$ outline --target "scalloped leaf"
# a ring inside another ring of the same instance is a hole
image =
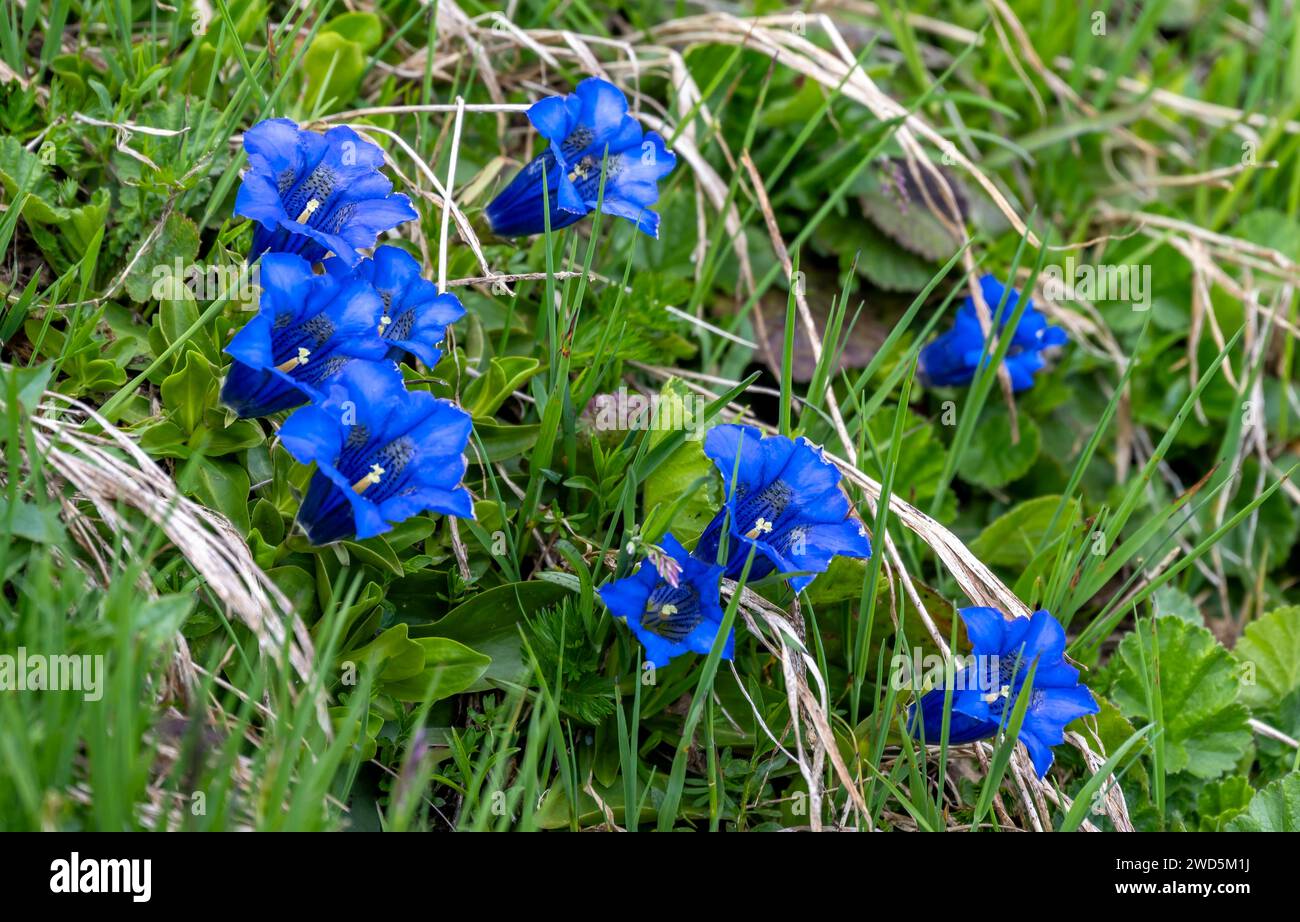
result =
[[[1300,772],[1293,772],[1257,791],[1247,810],[1227,822],[1224,829],[1231,832],[1300,832]]]
[[[989,410],[976,428],[957,468],[958,476],[968,483],[987,489],[999,489],[1025,475],[1033,465],[1040,452],[1040,432],[1036,423],[1026,414],[1018,414],[1020,440],[1013,444],[1011,437],[1010,413],[1003,406],[995,406]]]
[[[1252,708],[1265,708],[1277,705],[1289,694],[1300,687],[1300,606],[1288,606],[1275,610],[1246,626],[1244,634],[1237,643],[1233,654],[1243,665],[1242,700]]]
[[[1136,630],[1124,636],[1118,648],[1112,697],[1124,715],[1140,723],[1152,720],[1142,676],[1144,661],[1148,672],[1158,669],[1155,679],[1161,697],[1166,765],[1168,773],[1187,772],[1199,778],[1214,779],[1233,769],[1250,746],[1252,737],[1247,722],[1250,712],[1237,700],[1239,682],[1237,665],[1231,654],[1221,646],[1210,631],[1171,615],[1154,620],[1156,649],[1153,649],[1152,619],[1139,619]]]
[[[1022,568],[1030,563],[1040,545],[1046,546],[1053,540],[1066,533],[1078,512],[1078,501],[1071,498],[1053,526],[1052,521],[1061,500],[1060,495],[1048,495],[1019,503],[988,525],[970,545],[971,552],[986,564]]]

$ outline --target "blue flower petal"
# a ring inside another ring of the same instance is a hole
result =
[[[1008,622],[1004,615],[997,609],[986,607],[968,607],[957,610],[964,624],[975,655],[999,655],[1003,649],[1003,640]]]
[[[785,574],[800,571],[824,572],[834,555],[869,557],[871,545],[842,488],[840,473],[820,449],[806,439],[793,440],[780,436],[763,436],[759,429],[736,425],[721,425],[706,432],[703,448],[722,476],[726,492],[726,504],[704,530],[694,553],[705,560],[716,560],[722,542],[724,528],[729,526],[726,576],[738,580],[752,549],[755,554],[748,578],[758,580],[775,569]],[[793,576],[790,584],[797,592],[805,588],[816,576]]]
[[[378,294],[364,281],[354,278],[341,280],[331,275],[316,275],[305,260],[293,254],[267,253],[259,267],[260,296],[258,314],[236,333],[224,351],[234,359],[222,388],[222,400],[241,417],[264,416],[319,397],[335,375],[354,359],[382,359],[390,347],[378,335],[383,306]]]
[[[629,220],[648,235],[658,236],[659,218],[649,207],[658,200],[658,181],[672,171],[677,160],[656,132],[644,133],[636,119],[628,114],[626,97],[616,86],[597,78],[587,78],[568,97],[551,97],[537,102],[527,110],[530,120],[550,144],[517,174],[487,207],[486,214],[494,234],[505,237],[536,235],[545,231],[547,214],[553,231],[573,223],[600,206],[606,213]],[[601,198],[602,165],[605,182]]]
[[[459,482],[466,468],[464,452],[470,433],[470,419],[464,411],[426,392],[406,392],[399,370],[390,362],[353,362],[339,373],[322,401],[294,412],[280,430],[284,447],[302,463],[316,463],[317,469],[298,516],[315,544],[352,536],[367,538],[384,532],[400,521],[427,510],[472,519],[472,498]]]
[[[1031,618],[1004,619],[996,609],[975,607],[960,609],[977,660],[962,673],[963,683],[952,697],[953,720],[960,714],[966,726],[985,726],[991,736],[1002,721],[1008,720],[1033,668],[1034,680],[1019,737],[1025,744],[1040,778],[1052,764],[1051,747],[1063,743],[1065,725],[1084,715],[1098,712],[1099,708],[1089,689],[1078,682],[1078,670],[1064,661],[1066,638],[1062,625],[1046,611],[1036,611]],[[920,711],[929,743],[937,741],[931,736],[936,716],[933,694],[942,694],[941,688],[922,698]]]
[[[384,301],[384,314],[380,322],[380,335],[388,344],[387,357],[397,361],[408,351],[430,368],[436,366],[441,357],[439,346],[445,335],[446,328],[461,318],[466,311],[453,294],[440,294],[435,284],[423,278],[420,267],[414,258],[398,247],[380,245],[372,258],[362,259],[354,268],[342,260],[328,259],[323,263],[327,272],[340,279],[361,278],[372,286]]]
[[[600,587],[597,592],[612,614],[625,620],[629,628],[642,644],[646,659],[659,668],[684,652],[709,653],[724,616],[719,602],[722,568],[702,561],[689,554],[672,535],[662,538],[661,547],[681,567],[676,587],[671,586],[649,561],[642,562],[633,575]],[[723,656],[729,660],[734,654],[734,634],[729,634],[725,642]]]
[[[300,129],[289,119],[272,119],[257,123],[244,134],[244,145],[250,162],[236,197],[235,212],[256,222],[250,260],[267,251],[299,254],[309,261],[318,261],[331,252],[353,264],[360,258],[356,249],[373,246],[379,234],[417,216],[407,196],[392,192],[392,184],[379,170],[383,163],[383,151],[348,127],[336,127],[322,135]]]
[[[979,325],[978,314],[973,300],[969,295],[956,312],[953,327],[921,350],[919,367],[920,379],[928,386],[960,386],[970,384],[980,366],[985,349],[985,338]],[[1012,341],[1005,360],[1015,392],[1023,391],[1033,386],[1035,373],[1045,367],[1042,351],[1068,343],[1068,336],[1061,328],[1049,326],[1046,317],[1030,303],[1026,305],[1017,327],[1012,332]],[[1007,322],[1015,313],[1021,294],[1013,289],[1008,292],[1006,304],[998,310],[1005,288],[993,275],[986,275],[980,279],[981,293],[991,313],[995,330],[1003,331]]]

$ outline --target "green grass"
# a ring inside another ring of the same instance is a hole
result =
[[[102,657],[104,694],[0,690],[0,826],[7,829],[652,830],[1115,828],[1123,819],[1092,807],[1116,779],[1135,829],[1230,829],[1256,790],[1297,771],[1300,605],[1295,284],[1300,278],[1300,35],[1275,2],[1261,30],[1246,3],[1143,4],[1094,13],[1064,4],[881,3],[879,14],[834,10],[842,49],[813,16],[740,24],[711,19],[680,45],[670,6],[625,1],[516,5],[512,30],[492,25],[492,4],[462,2],[477,49],[414,0],[312,4],[219,0],[205,23],[190,3],[56,2],[8,6],[0,19],[0,526],[0,651]],[[465,482],[476,500],[474,522],[423,515],[378,538],[314,549],[293,521],[309,473],[275,441],[276,419],[236,423],[216,403],[228,339],[250,316],[236,291],[154,297],[152,268],[176,259],[245,276],[251,226],[231,212],[245,158],[236,138],[260,119],[283,115],[322,129],[357,107],[387,110],[365,120],[420,214],[395,238],[466,305],[436,368],[407,367],[408,385],[457,401],[475,415]],[[849,489],[876,552],[868,562],[840,560],[796,598],[779,579],[748,580],[723,600],[737,655],[686,655],[657,670],[595,592],[633,569],[668,530],[689,544],[719,506],[722,482],[687,429],[600,428],[594,401],[623,389],[698,408],[693,425],[747,420],[820,445],[879,485],[879,503]],[[970,649],[954,609],[975,603],[929,533],[911,530],[901,502],[927,513],[1029,609],[1047,608],[1068,627],[1071,654],[1104,710],[1072,727],[1097,758],[1064,744],[1037,800],[1019,790],[1012,742],[1025,699],[984,749],[907,736],[914,691],[890,681],[896,658]],[[616,77],[679,155],[661,190],[658,241],[605,214],[519,242],[490,236],[482,209],[540,140],[518,111],[430,111],[449,104],[525,103],[570,88],[589,68],[555,30],[566,30]],[[930,388],[918,374],[920,350],[950,324],[973,278],[988,272],[1026,288],[1072,339],[1028,389],[1007,400],[996,369],[1013,344],[1002,336],[968,388]],[[111,458],[141,470],[116,435],[138,444],[155,477],[229,522],[261,616],[232,604],[201,540],[158,527],[176,509],[143,505]],[[1150,271],[1150,310],[1121,297],[1045,301],[1044,279],[1066,261]],[[508,286],[458,283],[485,272],[428,181],[449,177],[492,274],[536,274]],[[953,144],[996,187],[1025,234],[964,168],[916,130],[919,121]],[[266,622],[311,637],[310,666],[302,670]],[[955,191],[961,233],[944,230],[942,183]],[[823,51],[811,73],[799,71],[805,40]],[[1194,671],[1212,691],[1192,696],[1180,680]],[[818,349],[808,341],[801,297],[818,327]],[[775,4],[743,4],[738,16],[777,12]],[[91,499],[87,469],[110,485]]]

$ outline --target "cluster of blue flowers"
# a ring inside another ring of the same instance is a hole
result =
[[[470,416],[450,402],[407,389],[397,362],[410,354],[432,369],[441,357],[440,343],[448,327],[465,314],[458,300],[424,279],[417,261],[401,248],[380,245],[369,258],[357,251],[375,246],[379,234],[417,216],[406,196],[395,192],[381,171],[383,151],[345,126],[320,134],[302,129],[287,119],[270,119],[253,126],[244,137],[249,164],[237,196],[235,212],[255,220],[251,260],[260,257],[258,313],[233,338],[225,350],[233,361],[222,388],[222,401],[241,417],[258,417],[297,407],[280,428],[280,441],[297,461],[317,465],[297,517],[314,544],[375,536],[425,509],[472,519],[472,500],[460,482],[466,468],[464,452],[470,433]]]
[[[774,572],[788,575],[788,583],[796,592],[806,588],[836,555],[863,558],[871,556],[871,543],[842,486],[840,473],[821,450],[806,439],[766,436],[756,428],[731,424],[712,427],[704,438],[704,452],[715,464],[726,487],[724,505],[704,531],[691,554],[670,533],[662,539],[663,555],[653,555],[631,576],[609,583],[598,591],[612,614],[624,619],[645,648],[647,660],[659,667],[684,652],[708,653],[724,620],[720,598],[720,578],[739,580],[749,562],[749,578],[759,579]],[[728,634],[722,657],[732,658],[735,636]]]
[[[407,196],[393,192],[381,149],[344,125],[321,134],[302,129],[291,120],[276,117],[254,125],[243,137],[249,164],[236,197],[235,213],[255,221],[249,261],[260,259],[258,313],[233,338],[225,350],[232,359],[220,399],[240,418],[260,417],[296,408],[280,428],[280,441],[299,462],[317,466],[297,516],[313,544],[376,536],[423,510],[473,518],[472,498],[461,482],[467,466],[464,453],[471,431],[470,416],[450,402],[407,389],[398,362],[411,355],[431,369],[439,362],[445,330],[465,314],[459,300],[424,279],[418,262],[400,247],[378,246],[368,258],[359,252],[374,247],[380,234],[418,217]],[[619,88],[595,78],[582,81],[571,95],[544,98],[529,109],[528,117],[549,145],[512,180],[486,209],[493,232],[506,238],[564,228],[597,209],[627,219],[648,235],[658,236],[657,183],[676,166],[660,135],[642,132]]]
[[[956,744],[991,738],[1001,732],[1027,680],[1031,665],[1037,665],[1018,739],[1026,745],[1039,777],[1043,777],[1053,761],[1051,747],[1063,743],[1065,725],[1082,715],[1098,713],[1099,707],[1088,689],[1078,682],[1078,670],[1064,661],[1065,633],[1058,621],[1047,611],[1038,611],[1030,618],[1008,618],[991,608],[967,608],[959,610],[972,644],[974,662],[956,680],[949,714],[948,743]],[[969,385],[991,351],[981,328],[974,300],[969,295],[958,309],[952,328],[921,350],[919,373],[924,384],[943,387]],[[1015,328],[1004,361],[1015,393],[1033,387],[1036,373],[1045,367],[1044,351],[1068,343],[1066,331],[1050,325],[1029,299]],[[945,688],[931,690],[912,706],[908,724],[913,734],[931,744],[939,744],[944,716]],[[981,296],[992,311],[993,331],[1002,336],[1017,309],[1021,293],[1005,286],[991,274],[980,278]]]
[[[260,259],[259,311],[226,346],[233,361],[220,393],[224,403],[245,419],[293,410],[279,429],[279,440],[297,461],[316,466],[297,516],[313,544],[375,536],[425,510],[472,519],[472,498],[462,484],[472,420],[462,409],[425,391],[408,391],[398,362],[412,356],[431,369],[439,363],[445,330],[465,314],[458,299],[422,278],[420,264],[402,248],[376,244],[380,235],[418,216],[381,170],[384,152],[346,126],[315,134],[284,118],[253,125],[243,139],[249,162],[234,210],[255,222],[249,261]],[[598,589],[603,603],[629,626],[656,667],[685,652],[709,653],[724,622],[720,580],[783,575],[794,592],[803,591],[838,556],[869,558],[872,546],[830,460],[808,440],[765,435],[750,426],[720,425],[707,432],[703,446],[725,484],[724,504],[690,552],[669,533],[634,573]],[[548,146],[521,169],[486,208],[488,224],[498,237],[528,236],[566,227],[597,210],[625,219],[651,237],[659,236],[658,183],[674,169],[676,159],[656,132],[643,132],[620,89],[591,77],[569,94],[539,100],[526,114]],[[1064,656],[1064,630],[1047,612],[1010,621],[991,608],[961,610],[977,658],[952,699],[948,740],[958,744],[997,735],[1036,663],[1032,690],[1020,733],[1041,776],[1046,771],[1067,722],[1098,707]],[[969,384],[987,348],[973,302],[967,297],[951,329],[921,352],[922,379],[936,387]],[[1029,303],[1015,329],[1006,362],[1015,391],[1031,387],[1046,350],[1067,340]],[[938,742],[944,715],[944,690],[937,688],[912,706],[910,729],[923,740]],[[1021,295],[1012,290],[993,320],[1003,333]],[[989,306],[1001,303],[1005,288],[990,275],[980,281]],[[721,655],[733,657],[734,633],[727,634]]]

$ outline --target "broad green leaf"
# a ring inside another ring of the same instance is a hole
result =
[[[536,423],[516,425],[500,423],[490,418],[474,418],[473,425],[475,435],[482,443],[486,456],[485,460],[490,463],[495,463],[508,460],[526,453],[537,443],[541,425]]]
[[[139,441],[140,447],[154,457],[187,458],[190,453],[188,443],[188,433],[184,431],[174,422],[169,419],[164,419],[150,426],[140,433]]]
[[[987,409],[974,431],[957,468],[957,475],[968,483],[988,489],[1001,488],[1025,475],[1038,457],[1040,444],[1039,426],[1025,413],[1018,414],[1020,441],[1013,444],[1009,412],[1000,405]]]
[[[1119,645],[1115,685],[1112,695],[1124,716],[1144,722],[1152,720],[1142,679],[1144,660],[1149,671],[1159,673],[1152,677],[1158,682],[1165,725],[1156,729],[1162,731],[1168,772],[1187,772],[1199,778],[1215,778],[1232,769],[1246,752],[1251,742],[1247,709],[1237,702],[1239,681],[1236,662],[1208,630],[1175,617],[1163,617],[1154,621],[1158,642],[1153,650],[1151,619],[1139,619],[1136,630],[1126,635]]]
[[[491,659],[456,641],[441,637],[418,638],[415,642],[423,647],[425,654],[424,666],[419,674],[401,680],[383,683],[382,690],[402,701],[437,701],[468,690],[485,674],[491,663]]]
[[[9,534],[32,542],[46,544],[56,544],[62,541],[64,533],[57,506],[44,504],[36,505],[17,497],[13,502],[0,495],[0,528]]]
[[[254,420],[238,419],[227,422],[227,414],[224,408],[209,406],[204,415],[204,425],[207,437],[206,450],[210,455],[227,455],[246,450],[262,444],[265,439],[262,428]]]
[[[527,356],[492,357],[486,371],[467,385],[462,396],[462,407],[474,417],[491,417],[512,394],[541,370],[541,363],[535,358]]]
[[[339,656],[340,665],[350,662],[358,666],[358,677],[363,667],[373,668],[384,683],[399,681],[419,674],[425,663],[425,651],[421,644],[408,637],[408,624],[400,623],[386,630],[364,645],[347,651]]]
[[[1300,832],[1300,772],[1293,772],[1257,791],[1247,810],[1227,822],[1224,830],[1234,832]]]
[[[307,77],[306,95],[313,105],[318,100],[330,110],[339,110],[355,96],[366,68],[366,57],[362,46],[338,33],[322,31],[315,37],[303,58],[302,68]]]
[[[1046,547],[1066,533],[1077,516],[1079,508],[1077,500],[1070,499],[1049,534],[1048,530],[1062,497],[1047,495],[1023,502],[1015,506],[988,525],[970,545],[971,552],[985,564],[1018,568],[1028,566],[1039,547]]]
[[[304,569],[294,566],[282,566],[268,570],[267,575],[276,586],[288,599],[292,610],[307,623],[314,622],[318,607],[315,578]]]
[[[24,190],[29,197],[24,200],[22,214],[30,220],[45,223],[54,223],[65,219],[68,213],[67,209],[58,204],[58,190],[37,153],[27,151],[18,137],[7,135],[0,138],[0,184],[3,188],[9,201],[13,202],[20,190]]]
[[[1238,775],[1231,775],[1201,788],[1197,796],[1198,827],[1200,831],[1218,832],[1223,830],[1228,821],[1247,809],[1255,792],[1245,777]]]
[[[1153,595],[1151,600],[1153,613],[1156,617],[1175,616],[1196,625],[1204,626],[1204,618],[1194,600],[1184,592],[1171,585],[1159,587]]]
[[[198,461],[193,476],[192,491],[199,500],[227,516],[237,529],[245,533],[250,529],[248,502],[251,486],[247,472],[240,463],[205,458]]]
[[[379,17],[373,13],[365,12],[348,12],[334,17],[321,28],[322,34],[335,33],[348,40],[360,45],[363,51],[370,52],[380,45],[384,37],[383,27]]]
[[[1237,642],[1234,653],[1243,666],[1242,700],[1252,708],[1267,708],[1276,705],[1290,693],[1300,687],[1300,606],[1287,606],[1270,612],[1260,619],[1246,626],[1244,634]]]
[[[667,509],[676,505],[676,512],[666,528],[680,541],[687,544],[700,535],[722,505],[722,482],[713,463],[704,453],[702,440],[688,437],[643,481],[645,519],[657,507]],[[672,430],[696,425],[690,392],[677,379],[670,379],[663,387],[646,417],[652,430],[647,434],[650,449],[664,440]],[[597,416],[597,426],[601,425],[601,410]]]
[[[554,582],[538,579],[498,586],[474,596],[434,623],[413,626],[410,633],[418,639],[436,637],[454,640],[490,658],[492,662],[473,689],[480,690],[492,687],[491,682],[517,682],[526,669],[521,655],[519,630],[527,615],[540,611],[557,603],[568,594],[569,590]]]
[[[200,243],[197,225],[185,215],[174,213],[167,218],[159,235],[137,261],[125,281],[125,290],[133,301],[169,300],[178,296],[177,286],[184,285],[187,272],[194,266]],[[140,244],[153,229],[143,227]]]
[[[364,726],[361,719],[352,717],[348,707],[334,707],[327,710],[337,736],[345,736],[351,744],[360,748],[360,759],[365,760],[373,759],[377,751],[377,737],[383,727],[384,721],[382,716],[374,711],[370,711],[366,716]]]
[[[204,418],[205,411],[215,403],[217,384],[216,370],[199,352],[188,352],[183,368],[163,380],[161,387],[163,402],[172,420],[187,434],[193,434],[198,429]]]

